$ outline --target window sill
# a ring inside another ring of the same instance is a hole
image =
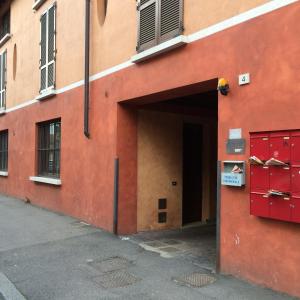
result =
[[[0,176],[4,177],[8,177],[8,172],[6,171],[0,171]]]
[[[6,115],[6,109],[4,108],[0,108],[0,116],[4,115],[5,113]]]
[[[59,186],[61,185],[61,181],[62,180],[53,178],[45,177],[36,176],[32,176],[28,178],[31,179],[29,180],[36,182],[48,184],[53,185]]]
[[[43,91],[40,95],[35,98],[35,99],[39,101],[47,99],[52,97],[56,95],[56,90],[52,89],[44,91]]]
[[[47,0],[37,0],[32,7],[33,10],[36,11],[40,8],[39,7]]]
[[[8,33],[0,40],[0,47],[1,47],[10,39],[12,35]]]
[[[174,49],[179,47],[188,43],[188,40],[186,36],[182,35],[181,35],[177,37],[160,44],[144,51],[135,55],[131,57],[131,62],[136,63],[138,63],[146,60],[156,56]]]

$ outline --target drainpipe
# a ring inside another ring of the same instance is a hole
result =
[[[85,7],[85,56],[84,61],[85,59],[84,80],[84,135],[88,138],[90,137],[89,126],[89,100],[90,96],[89,83],[89,79],[90,59],[89,55],[90,49],[90,0],[86,0]]]

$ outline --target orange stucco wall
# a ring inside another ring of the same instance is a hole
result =
[[[248,146],[250,131],[293,129],[300,129],[299,112],[300,104],[298,100],[300,75],[298,66],[300,47],[298,41],[300,29],[300,2],[288,6],[195,42],[139,65],[130,67],[95,81],[91,85],[91,140],[84,139],[82,113],[83,93],[81,87],[42,102],[11,112],[0,118],[0,130],[9,128],[9,178],[0,178],[0,191],[22,198],[28,197],[33,203],[78,217],[108,230],[112,230],[113,192],[113,164],[116,156],[120,158],[119,203],[119,233],[135,233],[137,224],[137,115],[135,109],[125,104],[134,101],[156,101],[160,92],[165,91],[188,90],[186,86],[225,76],[230,81],[231,92],[227,97],[219,96],[218,160],[237,159],[248,159],[249,147],[244,155],[227,155],[225,146],[229,128],[242,128]],[[299,225],[260,219],[249,215],[249,175],[245,189],[223,187],[221,193],[221,270],[296,296],[300,296],[299,273],[300,256]],[[62,127],[61,188],[30,182],[28,177],[35,174],[35,123],[61,116]],[[240,88],[237,83],[237,75],[245,72],[251,72],[251,84]]]
[[[0,53],[4,50],[8,51],[7,61],[8,65],[7,72],[7,109],[16,105],[35,98],[39,94],[40,82],[39,62],[40,56],[40,16],[55,0],[47,0],[35,13],[32,9],[33,0],[12,1],[11,8],[11,39],[0,48]],[[136,0],[109,0],[108,3],[106,16],[103,16],[104,0],[91,0],[91,75],[129,60],[136,52],[137,29]],[[83,79],[84,69],[84,19],[85,1],[73,1],[57,0],[56,45],[57,50],[56,77],[56,88],[58,89]],[[207,0],[186,0],[184,6],[184,23],[185,29],[184,34],[189,34],[267,2],[269,0],[246,0],[242,1],[220,0],[211,1]],[[17,52],[16,75],[14,78],[14,69],[13,60],[14,46]]]

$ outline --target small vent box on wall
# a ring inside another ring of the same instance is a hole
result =
[[[223,161],[223,171],[221,175],[221,181],[222,185],[240,187],[244,185],[245,185],[245,161]]]
[[[282,131],[268,132],[250,133],[250,203],[250,211],[251,215],[285,221],[300,223],[300,130],[294,130],[290,131]]]

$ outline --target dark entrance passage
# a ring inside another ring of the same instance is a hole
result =
[[[183,186],[182,213],[182,224],[185,225],[189,223],[199,222],[202,221],[202,147],[203,133],[202,126],[199,124],[184,123],[183,126]]]

